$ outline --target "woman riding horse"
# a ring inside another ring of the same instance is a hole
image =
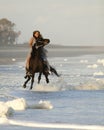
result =
[[[44,46],[48,44],[51,41],[48,39],[43,39],[42,36],[41,36],[39,31],[35,31],[34,33],[33,31],[33,37],[30,41],[31,51],[27,59],[26,68],[26,74],[25,78],[27,79],[24,83],[23,87],[26,88],[26,85],[31,78],[31,85],[30,89],[32,89],[33,86],[35,73],[39,73],[38,82],[39,84],[40,82],[42,73],[45,76],[47,84],[48,83],[49,83],[48,75],[50,74],[49,71],[50,71],[56,75],[57,76],[59,76],[56,70],[51,66],[49,64],[46,57],[46,49],[45,51]]]
[[[43,49],[41,49],[39,50],[43,52],[39,53],[41,54],[40,57],[40,58],[42,61],[44,66],[48,72],[49,74],[50,72],[50,67],[48,62],[47,59],[45,51],[45,49],[41,47],[45,46],[43,45],[47,45],[50,41],[47,39],[43,39],[43,38],[39,31],[34,31],[33,33],[33,37],[30,39],[29,44],[31,49],[26,60],[26,65],[27,75],[30,75],[28,74],[32,75],[31,74],[29,70],[30,70],[30,59],[33,52],[32,49],[33,45],[36,49],[41,48]]]

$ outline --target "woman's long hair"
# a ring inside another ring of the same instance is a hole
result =
[[[39,33],[41,32],[37,30],[33,32],[33,37],[36,39],[41,38],[43,39],[43,36]],[[35,37],[35,33],[37,33],[38,31],[39,35],[38,37],[39,38]]]

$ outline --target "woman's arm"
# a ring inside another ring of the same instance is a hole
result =
[[[31,48],[36,41],[33,37],[32,37],[29,42],[29,45]]]

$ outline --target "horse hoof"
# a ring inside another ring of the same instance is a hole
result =
[[[23,85],[23,88],[26,88],[26,85]]]
[[[40,84],[40,82],[37,83]]]
[[[24,78],[26,79],[27,78],[27,74]]]
[[[49,82],[50,81],[47,81],[47,85]]]
[[[29,89],[32,90],[32,87]]]

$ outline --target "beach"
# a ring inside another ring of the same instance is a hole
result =
[[[48,54],[48,60],[50,64],[55,68],[60,75],[60,78],[55,75],[49,75],[49,84],[46,83],[44,75],[42,75],[41,83],[37,85],[38,74],[35,75],[35,80],[32,91],[30,88],[30,82],[28,83],[26,89],[23,88],[23,83],[27,80],[24,78],[25,74],[25,61],[29,50],[29,46],[17,45],[16,46],[0,47],[0,128],[4,130],[8,129],[9,130],[15,130],[13,129],[21,130],[28,130],[32,129],[37,130],[53,130],[57,129],[64,130],[62,129],[75,130],[104,130],[104,51],[103,53],[104,47],[74,46],[47,46]]]

